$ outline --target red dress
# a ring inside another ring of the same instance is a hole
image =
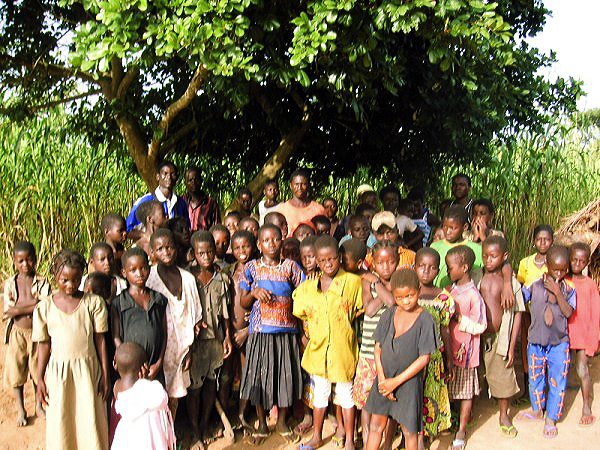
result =
[[[571,280],[575,285],[576,297],[576,308],[568,321],[568,329],[570,341],[570,348],[577,350],[585,350],[586,355],[592,357],[598,349],[600,337],[600,297],[596,283],[590,277],[578,278],[573,277]]]

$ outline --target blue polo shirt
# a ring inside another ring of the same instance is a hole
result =
[[[142,203],[153,200],[156,200],[162,203],[166,216],[170,219],[176,217],[184,217],[189,225],[188,205],[183,198],[173,194],[171,199],[166,199],[158,187],[153,193],[148,193],[136,200],[133,205],[126,219],[127,232],[129,232],[135,228],[140,224],[135,215],[138,208]]]

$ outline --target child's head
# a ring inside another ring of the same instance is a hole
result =
[[[388,282],[398,265],[399,260],[398,247],[390,241],[384,241],[376,242],[372,249],[373,265],[373,270],[378,274],[380,278]]]
[[[167,160],[163,160],[157,165],[156,178],[159,187],[168,189],[173,191],[178,180],[178,170],[174,163]]]
[[[113,281],[111,276],[106,274],[102,272],[93,272],[88,275],[85,281],[84,286],[84,292],[98,295],[108,302],[112,297],[112,285]]]
[[[264,224],[259,230],[258,248],[266,259],[275,260],[280,259],[282,244],[282,234],[280,228],[272,224]]]
[[[223,225],[226,227],[230,234],[230,236],[236,231],[237,231],[241,217],[240,213],[237,211],[230,211],[225,217],[223,221]]]
[[[394,214],[388,211],[383,211],[375,214],[371,223],[374,234],[377,241],[387,240],[397,244],[399,238],[399,234]]]
[[[366,243],[358,239],[351,238],[343,242],[340,249],[342,266],[345,271],[352,273],[356,273],[360,271],[363,262],[367,254],[367,248]]]
[[[468,214],[465,208],[460,205],[454,205],[447,208],[444,213],[442,226],[445,238],[448,242],[453,243],[463,240],[463,233],[467,228],[468,218]]]
[[[201,192],[201,185],[202,173],[200,169],[196,166],[192,166],[187,169],[184,175],[184,180],[187,192],[190,193],[197,194]]]
[[[465,279],[465,276],[468,275],[475,261],[475,253],[471,248],[465,245],[458,245],[458,246],[451,248],[448,252],[445,259],[447,267],[448,275],[452,282],[457,282]]]
[[[136,219],[145,226],[147,230],[149,229],[153,230],[160,228],[166,224],[167,220],[163,205],[162,203],[156,200],[148,200],[150,201],[143,202],[137,209],[135,213]]]
[[[279,188],[277,180],[271,180],[266,182],[264,186],[263,191],[265,198],[272,201],[276,201],[278,197],[279,193]]]
[[[301,265],[300,245],[300,241],[294,237],[290,237],[282,241],[281,254],[281,259],[290,259],[296,262]]]
[[[591,248],[587,243],[581,242],[574,242],[570,247],[570,255],[569,255],[571,271],[574,275],[581,275],[586,266],[588,266],[590,262],[591,252]]]
[[[234,234],[231,240],[231,247],[232,253],[235,258],[240,264],[244,264],[253,258],[256,252],[256,240],[253,234],[248,231],[242,230],[237,230]]]
[[[355,211],[355,215],[365,217],[367,220],[368,224],[371,224],[372,220],[374,216],[378,211],[376,207],[375,208],[372,204],[366,203],[362,203],[357,206],[357,207]]]
[[[104,242],[98,242],[93,244],[90,250],[90,264],[91,262],[93,272],[101,272],[110,275],[114,269],[114,253],[112,247],[108,244]]]
[[[546,255],[547,273],[550,276],[556,281],[561,281],[565,277],[569,270],[569,251],[567,247],[560,245],[554,245],[549,248]]]
[[[479,218],[484,221],[488,228],[492,227],[495,211],[493,203],[488,199],[484,198],[480,198],[473,202],[472,218],[474,222],[476,220]]]
[[[13,264],[20,275],[33,275],[35,272],[36,264],[37,260],[35,248],[32,243],[25,241],[19,241],[15,243],[13,251]]]
[[[400,199],[398,205],[398,214],[403,215],[408,217],[412,217],[413,213],[413,202],[407,199]]]
[[[358,239],[366,243],[368,239],[371,229],[367,218],[363,216],[359,215],[352,215],[349,221],[349,227],[352,238]]]
[[[333,198],[331,197],[327,197],[323,202],[323,206],[326,212],[326,217],[331,220],[335,218],[337,214],[338,210],[338,205],[337,201]]]
[[[493,236],[489,236],[482,244],[482,255],[484,268],[486,272],[496,272],[502,269],[502,267],[508,258],[508,245],[506,239],[501,236],[495,235]]]
[[[325,234],[329,235],[331,230],[331,222],[327,216],[323,215],[318,215],[310,219],[316,230],[316,235],[319,236]]]
[[[395,214],[397,210],[398,205],[400,198],[400,194],[399,189],[392,185],[389,185],[381,189],[379,196],[382,204],[385,211],[391,212]]]
[[[457,201],[468,198],[471,187],[471,180],[469,176],[463,173],[460,173],[455,175],[452,179],[451,191],[454,197]]]
[[[314,272],[317,266],[316,260],[315,243],[316,239],[317,241],[317,236],[308,236],[300,243],[299,248],[301,264],[304,269],[305,273],[310,273]]]
[[[314,236],[316,233],[316,231],[313,224],[309,222],[303,222],[298,225],[294,231],[292,236],[297,239],[301,242],[308,236]]]
[[[132,342],[124,342],[116,349],[115,356],[116,369],[122,379],[129,377],[134,378],[138,378],[141,368],[147,361],[147,356],[144,349],[139,344]]]
[[[429,247],[425,247],[418,250],[415,257],[415,271],[422,286],[432,286],[434,280],[439,273],[440,259],[440,255],[436,250]]]
[[[127,281],[130,286],[135,286],[139,288],[144,287],[149,276],[150,270],[148,255],[139,247],[133,247],[126,250],[123,254],[121,259],[122,265],[122,275]]]
[[[408,192],[407,199],[412,202],[413,216],[421,216],[424,212],[425,193],[425,189],[421,186],[415,186]]]
[[[53,259],[51,269],[59,290],[60,291],[68,295],[73,295],[78,291],[84,271],[86,266],[86,262],[84,258],[80,253],[67,249],[62,249]]]
[[[117,243],[122,244],[126,239],[127,234],[126,227],[126,222],[123,216],[119,215],[121,214],[112,213],[104,215],[101,221],[101,227],[103,231],[106,241],[112,243]]]
[[[537,251],[541,255],[546,255],[549,249],[553,245],[554,239],[554,231],[550,225],[542,224],[534,227],[533,235],[534,245]]]
[[[187,220],[183,217],[179,216],[173,218],[168,221],[168,227],[173,233],[177,246],[189,248],[191,244],[190,245],[191,232]]]
[[[150,238],[150,248],[155,259],[158,263],[164,266],[174,266],[177,262],[177,251],[175,239],[173,232],[170,229],[162,228],[155,231]]]
[[[258,234],[259,224],[257,220],[250,216],[248,216],[243,218],[239,222],[238,226],[238,230],[250,231],[256,240],[258,238]]]
[[[378,199],[377,194],[371,185],[367,184],[361,184],[357,189],[357,196],[359,204],[364,203],[370,204],[374,207],[377,207]]]
[[[230,233],[228,229],[224,225],[216,224],[211,227],[209,231],[212,235],[215,243],[215,247],[216,257],[220,259],[224,258],[226,254],[230,244]]]
[[[217,248],[215,234],[208,231],[201,230],[194,233],[191,238],[191,242],[194,253],[194,256],[197,264],[201,269],[208,270],[212,269],[217,251]]]
[[[238,190],[237,200],[238,204],[243,211],[251,211],[253,199],[252,192],[247,188],[244,187]]]
[[[273,211],[265,215],[264,220],[264,225],[268,224],[272,224],[278,227],[281,232],[283,237],[286,237],[288,234],[288,226],[287,221],[284,215],[278,212]]]
[[[392,291],[396,305],[405,311],[410,312],[415,310],[418,306],[418,300],[420,287],[418,277],[415,271],[411,269],[405,268],[394,272],[390,280]]]
[[[332,237],[328,235],[322,235],[315,240],[314,247],[317,264],[321,272],[325,275],[332,278],[336,275],[341,265],[339,255],[337,241]]]

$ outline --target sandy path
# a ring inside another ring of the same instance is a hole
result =
[[[559,425],[559,436],[551,441],[542,437],[542,423],[516,423],[520,434],[514,439],[504,438],[500,433],[497,425],[498,415],[494,402],[482,397],[476,402],[473,424],[470,428],[470,436],[467,447],[468,450],[487,449],[501,450],[530,449],[560,450],[565,449],[587,449],[600,448],[600,421],[587,429],[577,426],[581,407],[581,399],[576,389],[568,389],[566,402],[565,419]],[[29,426],[22,428],[14,427],[14,402],[8,390],[2,388],[0,399],[0,449],[43,449],[45,430],[43,419],[29,417]],[[217,441],[208,448],[211,450],[218,450],[226,448],[237,449],[291,449],[297,447],[286,445],[281,437],[273,435],[261,447],[251,447],[240,440],[234,446],[226,447],[224,441]],[[600,399],[600,356],[592,361],[592,373],[595,397]],[[431,448],[435,450],[446,450],[451,440],[451,436],[444,436],[439,440],[434,442]],[[33,396],[32,387],[30,383],[26,387],[26,405],[28,413],[33,411]],[[329,450],[337,448],[330,441],[332,430],[330,424],[326,424],[325,431],[326,444],[323,448]],[[600,417],[600,400],[593,405],[594,413]],[[4,364],[4,346],[0,351],[0,371]]]

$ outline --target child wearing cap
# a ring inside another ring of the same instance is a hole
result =
[[[396,218],[392,212],[386,211],[375,214],[372,220],[372,227],[377,243],[386,240],[397,246],[399,258],[398,261],[397,270],[404,268],[413,268],[415,260],[415,252],[405,247],[402,243],[398,230],[396,222]],[[373,258],[370,253],[365,259],[365,265],[369,268],[373,268]]]

